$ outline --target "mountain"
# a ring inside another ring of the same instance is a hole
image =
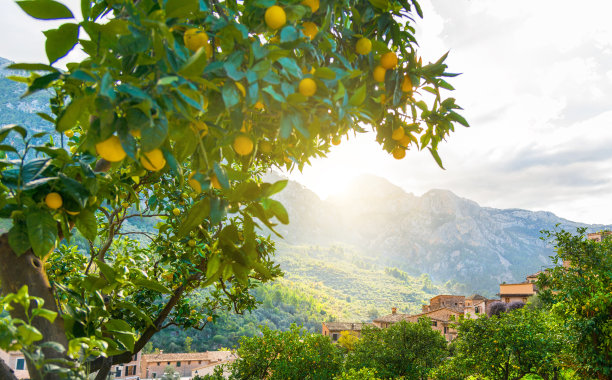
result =
[[[498,209],[480,206],[475,202],[458,196],[447,190],[431,190],[419,197],[409,193],[380,177],[367,175],[358,178],[350,185],[348,193],[321,200],[313,192],[297,183],[291,182],[277,197],[288,209],[291,224],[277,228],[288,244],[299,245],[306,244],[324,246],[341,244],[373,257],[379,267],[396,267],[415,277],[423,273],[430,275],[433,281],[457,292],[469,293],[477,292],[491,296],[497,293],[500,282],[522,282],[525,276],[552,265],[550,257],[554,251],[541,238],[540,230],[554,230],[557,224],[569,231],[575,231],[577,227],[587,227],[592,232],[611,227],[602,225],[587,225],[560,218],[549,212],[535,212],[518,209]],[[278,175],[271,174],[268,179],[279,179]]]

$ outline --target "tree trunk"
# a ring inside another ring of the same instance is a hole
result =
[[[44,308],[58,313],[53,290],[50,285],[44,267],[44,261],[37,257],[31,249],[18,257],[13,251],[8,243],[8,234],[0,234],[0,282],[2,286],[2,294],[15,293],[24,285],[28,286],[29,295],[39,297],[44,300]],[[53,324],[41,317],[33,318],[32,325],[40,331],[43,336],[43,340],[35,343],[39,344],[46,342],[56,342],[62,345],[67,349],[68,343],[64,328],[63,320],[59,314]],[[24,309],[16,304],[14,309],[10,313],[11,317],[26,320]],[[44,349],[45,358],[66,358],[63,354],[49,349]],[[27,365],[31,375],[36,372],[28,360]],[[46,376],[45,379],[54,379],[54,376]]]
[[[17,380],[16,375],[15,377],[14,373],[6,363],[1,359],[0,360],[0,379],[5,380]]]

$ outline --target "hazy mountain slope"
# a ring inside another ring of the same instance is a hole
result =
[[[516,209],[505,210],[481,207],[476,203],[445,190],[432,190],[420,197],[409,194],[384,179],[372,176],[364,176],[351,184],[349,193],[322,201],[312,192],[296,183],[290,183],[287,189],[278,195],[289,211],[291,221],[290,225],[279,228],[288,243],[318,245],[345,244],[376,258],[378,264],[397,267],[413,275],[428,273],[437,283],[464,283],[467,287],[454,287],[458,291],[471,292],[475,291],[492,295],[496,293],[500,282],[523,281],[525,276],[551,264],[549,257],[553,251],[540,238],[542,229],[554,230],[556,223],[573,232],[578,226],[586,226],[594,231],[607,227],[600,225],[585,225],[560,218],[549,212],[534,212]]]

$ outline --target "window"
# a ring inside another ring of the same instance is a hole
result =
[[[432,326],[437,326],[437,321],[432,321]]]
[[[125,375],[128,376],[132,376],[136,374],[136,365],[132,365],[130,366],[126,366],[126,371]]]
[[[202,363],[201,359],[198,363],[198,364],[202,364]]]
[[[136,354],[132,357],[132,361],[137,361],[138,359],[138,354]]]
[[[115,375],[113,375],[117,378],[121,377],[121,373],[122,371],[120,366],[118,366],[117,368],[116,366]]]
[[[189,361],[188,360],[187,365],[190,365],[191,363],[191,361]]]
[[[510,303],[510,298],[508,297],[505,298],[505,303]]]
[[[475,314],[479,314],[480,312],[480,306],[475,306]]]
[[[181,365],[181,363],[179,360],[176,365],[178,367],[182,366]]]
[[[444,334],[447,334],[448,332],[448,327],[444,327]]]
[[[25,366],[25,359],[23,358],[18,358],[16,364],[16,370],[24,370]]]
[[[333,333],[332,336],[332,341],[337,341],[338,339],[338,335],[337,333]]]
[[[156,378],[157,374],[158,373],[152,373],[152,378]]]

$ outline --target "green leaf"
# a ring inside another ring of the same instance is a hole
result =
[[[141,278],[143,279],[138,279],[133,281],[134,285],[142,287],[164,294],[171,294],[172,292],[173,291],[158,282],[153,280],[147,279]]]
[[[349,100],[349,104],[353,106],[360,106],[364,101],[366,97],[366,86],[365,84],[360,87],[357,90],[350,98]]]
[[[45,48],[50,64],[52,64],[69,53],[78,42],[79,30],[79,25],[72,23],[62,24],[58,29],[47,30],[43,32],[46,37]]]
[[[196,53],[189,58],[179,71],[179,74],[186,77],[200,77],[208,61],[208,58],[206,53],[206,49],[203,47],[198,49]]]
[[[210,201],[207,199],[202,199],[193,205],[189,211],[187,215],[182,221],[177,233],[177,236],[180,238],[185,237],[190,231],[201,223],[205,218],[209,216],[210,212]]]
[[[320,67],[315,70],[314,76],[321,79],[328,80],[332,80],[336,78],[336,72],[326,67]]]
[[[17,329],[19,339],[23,344],[27,346],[32,344],[33,342],[41,340],[43,336],[36,328],[30,325],[24,325],[20,325]]]
[[[55,68],[49,65],[33,63],[15,63],[17,64],[12,64],[6,67],[8,69],[15,70],[38,71],[51,71],[55,72],[59,71]]]
[[[32,316],[37,317],[41,317],[46,319],[50,322],[53,323],[57,316],[57,313],[50,310],[45,309],[41,308],[37,308],[32,310]]]
[[[266,202],[265,202],[268,208],[281,223],[285,224],[289,224],[289,217],[287,212],[284,206],[278,201],[271,199],[267,199]]]
[[[16,2],[22,9],[25,12],[33,18],[44,20],[63,19],[75,18],[69,8],[59,2],[51,0],[20,0]]]
[[[199,9],[199,0],[168,0],[165,7],[166,11],[166,18],[184,18],[195,14]]]
[[[431,154],[435,160],[438,165],[444,170],[446,169],[443,166],[442,161],[437,152],[437,150],[435,150],[430,147],[428,147],[429,150]]]
[[[228,109],[238,104],[240,97],[239,93],[237,88],[232,81],[226,81],[224,86],[222,90],[222,97],[226,107]]]
[[[95,262],[99,269],[102,274],[105,277],[109,284],[115,282],[116,274],[116,273],[115,269],[108,264],[99,260],[95,260]]]
[[[131,311],[139,318],[145,322],[148,326],[152,326],[153,328],[153,322],[149,316],[138,307],[132,303],[126,302],[113,302],[115,303],[113,305],[117,308],[122,308],[127,309]]]
[[[54,248],[58,235],[58,228],[57,223],[52,216],[47,210],[37,209],[29,209],[26,218],[26,222],[28,233],[30,243],[35,254],[41,258],[45,256]]]
[[[447,118],[453,121],[458,122],[466,127],[469,127],[469,124],[464,117],[453,111],[450,111]]]
[[[149,152],[158,147],[162,145],[167,136],[168,132],[168,127],[166,119],[155,119],[155,123],[150,123],[147,127],[141,130],[142,137],[141,140],[141,149],[146,152]]]
[[[9,244],[15,253],[19,256],[26,252],[27,250],[31,248],[27,232],[27,228],[25,224],[21,222],[16,222],[13,226],[8,233],[8,240]]]
[[[211,278],[213,277],[215,273],[219,271],[221,264],[220,254],[213,254],[211,258],[209,260],[207,264],[207,266],[206,277],[210,279]]]
[[[225,200],[215,197],[210,199],[210,223],[215,224],[220,223],[225,217],[227,213],[227,204]]]
[[[63,132],[76,126],[77,122],[84,112],[88,112],[88,107],[91,102],[94,98],[87,96],[84,97],[76,98],[64,110],[58,119],[56,128],[58,132]]]
[[[268,197],[274,194],[278,193],[284,189],[288,183],[288,180],[280,180],[271,185],[265,192],[264,195]]]

